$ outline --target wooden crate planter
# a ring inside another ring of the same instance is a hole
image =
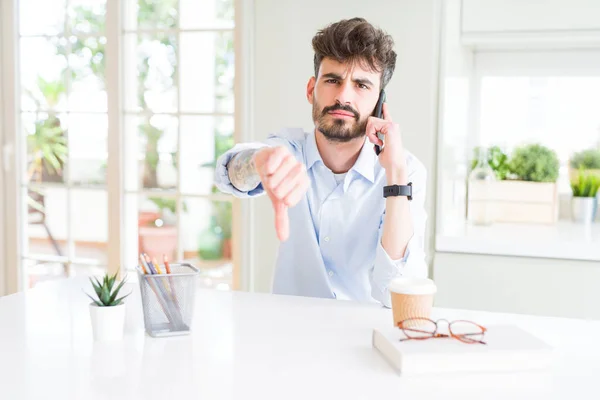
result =
[[[490,207],[495,222],[531,223],[552,224],[558,220],[558,198],[557,185],[553,183],[547,183],[507,180],[494,182],[488,185],[478,182],[469,183],[468,206],[468,213],[480,213],[486,207]]]

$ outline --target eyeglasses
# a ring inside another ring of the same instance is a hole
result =
[[[398,328],[402,330],[406,338],[401,338],[400,341],[413,340],[424,340],[434,338],[453,338],[468,344],[488,344],[482,340],[487,329],[484,327],[471,321],[463,320],[448,321],[444,319],[440,319],[436,321],[426,318],[409,318],[398,323]],[[448,330],[449,334],[438,333],[438,323],[442,321],[448,322]]]

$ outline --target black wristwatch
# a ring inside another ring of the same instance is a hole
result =
[[[408,200],[412,200],[412,182],[409,182],[408,185],[396,185],[384,186],[383,190],[383,194],[384,198],[392,196],[407,196]]]

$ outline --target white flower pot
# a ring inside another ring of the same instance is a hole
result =
[[[104,307],[100,307],[93,303],[90,303],[90,314],[94,338],[96,341],[117,341],[123,339],[125,316],[125,302],[117,306]]]
[[[580,223],[588,224],[592,223],[595,217],[597,206],[597,199],[594,197],[572,197],[572,217],[573,221]]]

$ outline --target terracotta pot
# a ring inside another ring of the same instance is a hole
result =
[[[223,240],[222,249],[222,257],[225,259],[231,259],[232,257],[232,242],[230,238]]]
[[[177,241],[177,228],[173,226],[156,227],[148,226],[139,226],[140,250],[146,253],[151,257],[156,257],[158,262],[162,261],[163,254],[167,256],[171,260],[176,259]]]
[[[159,213],[154,211],[143,211],[138,213],[138,226],[147,226],[152,223],[161,216],[160,215]]]

